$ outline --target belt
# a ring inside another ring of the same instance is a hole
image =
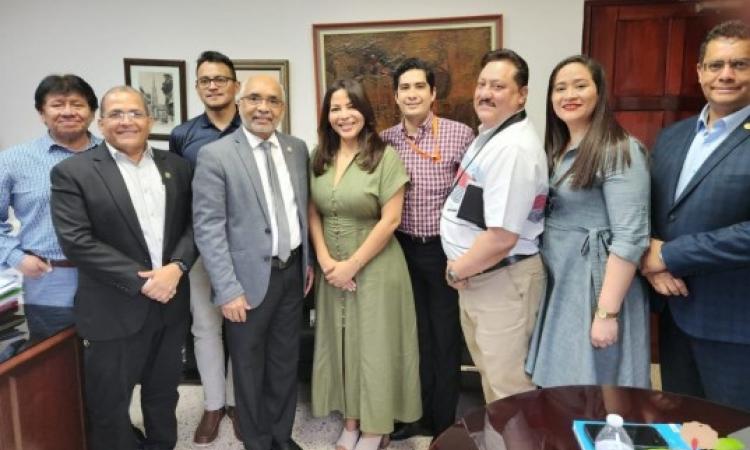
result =
[[[478,274],[477,275],[486,273],[494,271],[521,261],[528,258],[537,255],[535,254],[528,255],[512,255],[505,258],[500,261],[496,264],[486,269]]]
[[[287,260],[285,261],[280,260],[278,257],[274,256],[271,261],[271,267],[279,269],[285,269],[292,265],[295,261],[301,250],[301,246],[299,246],[292,250]]]
[[[73,268],[76,267],[72,261],[64,259],[60,260],[51,259],[40,256],[31,251],[27,250],[22,250],[25,254],[37,257],[45,262],[49,265],[53,267]]]
[[[398,232],[399,235],[408,240],[414,243],[425,244],[432,243],[440,240],[441,239],[439,235],[435,236],[416,236],[406,233],[402,232]]]

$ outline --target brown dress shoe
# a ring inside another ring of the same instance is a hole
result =
[[[234,434],[237,440],[238,440],[242,443],[242,439],[240,431],[238,418],[236,416],[236,411],[234,406],[226,406],[226,412],[232,423],[233,427]]]
[[[210,411],[208,410],[204,411],[203,415],[194,433],[194,443],[199,446],[209,445],[215,440],[218,435],[219,427],[221,421],[225,413],[224,409]]]

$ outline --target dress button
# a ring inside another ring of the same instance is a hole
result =
[[[267,228],[264,230],[265,234],[271,234],[271,230],[268,228]]]
[[[671,222],[675,220],[676,218],[675,214],[669,214],[668,216],[668,220]]]

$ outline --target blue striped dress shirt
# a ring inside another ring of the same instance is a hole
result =
[[[49,134],[45,132],[43,136],[26,143],[11,147],[0,152],[0,267],[4,264],[15,268],[19,264],[24,256],[24,250],[29,250],[42,257],[52,259],[65,259],[54,231],[50,210],[50,170],[59,162],[75,154],[75,153],[55,143]],[[13,208],[14,213],[20,223],[19,235],[11,235],[12,228],[9,218],[9,207]],[[93,148],[101,142],[100,138],[90,135],[90,144],[87,150]]]

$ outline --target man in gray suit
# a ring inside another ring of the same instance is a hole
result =
[[[195,236],[214,290],[214,303],[222,308],[235,383],[236,413],[243,443],[247,450],[290,449],[300,448],[291,438],[296,402],[296,381],[303,296],[310,289],[312,269],[309,265],[308,226],[306,215],[308,196],[308,150],[303,140],[275,131],[284,113],[284,93],[278,82],[269,76],[255,76],[243,83],[238,106],[243,126],[231,134],[202,148],[199,153],[193,184],[197,188],[193,199]]]

